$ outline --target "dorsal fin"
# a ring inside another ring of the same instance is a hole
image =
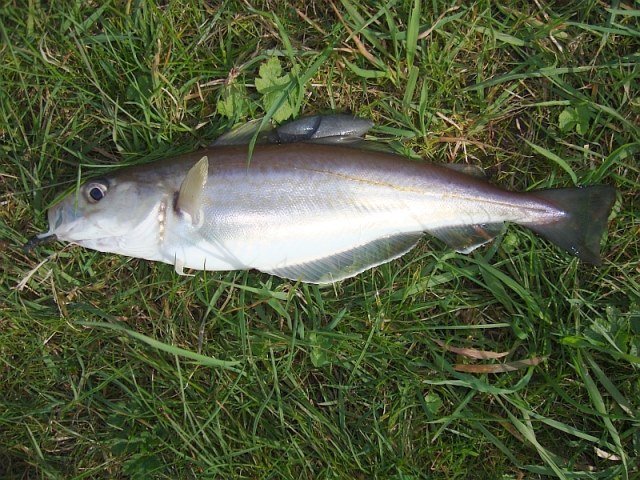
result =
[[[205,186],[208,178],[208,157],[204,156],[189,170],[181,185],[175,207],[178,212],[183,215],[194,225],[200,225],[203,219],[201,213]]]
[[[275,128],[268,124],[261,127],[262,119],[254,120],[233,129],[219,137],[213,144],[214,146],[231,145],[240,145],[249,144],[257,134],[256,144],[280,144],[304,142],[335,144],[348,144],[359,141],[374,124],[369,120],[345,114],[332,114],[330,115],[316,115],[303,117],[286,123]]]
[[[328,143],[339,143],[353,139],[362,138],[374,124],[369,120],[345,114],[332,114],[330,115],[317,115],[305,117],[289,122],[280,126],[276,130],[277,136],[281,143],[291,143],[309,141],[316,143],[322,143],[322,140],[326,139]]]
[[[265,124],[261,129],[262,119],[255,119],[232,129],[222,135],[213,142],[212,146],[247,145],[251,142],[252,138],[257,134],[258,136],[256,144],[274,143],[279,143],[275,137],[275,130],[271,124]]]

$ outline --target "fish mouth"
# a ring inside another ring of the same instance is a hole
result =
[[[23,251],[26,253],[41,245],[51,243],[57,240],[58,238],[56,234],[51,234],[47,232],[42,234],[37,235],[29,239],[22,247]]]
[[[60,229],[64,219],[69,217],[69,213],[62,203],[50,208],[47,214],[49,225],[49,231],[38,234],[31,238],[24,244],[22,248],[25,253],[28,252],[41,245],[51,243],[62,238],[55,232]]]

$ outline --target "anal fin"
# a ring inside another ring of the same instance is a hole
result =
[[[262,271],[281,277],[309,283],[324,284],[331,283],[354,276],[368,269],[395,259],[406,253],[414,247],[421,237],[423,233],[408,233],[395,235],[375,240],[332,255],[311,260],[306,262],[267,269]]]
[[[461,225],[429,230],[430,234],[438,238],[460,253],[468,254],[475,249],[493,240],[502,230],[504,223],[500,223],[465,225]]]

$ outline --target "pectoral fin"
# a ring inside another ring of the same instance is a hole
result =
[[[208,176],[208,157],[204,156],[190,169],[182,183],[180,189],[175,207],[178,212],[186,217],[187,221],[190,221],[194,225],[199,225],[202,221],[202,208],[204,193],[204,188],[206,184]]]

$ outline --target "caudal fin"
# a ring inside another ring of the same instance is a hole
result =
[[[546,224],[526,224],[527,227],[586,262],[597,265],[601,264],[600,249],[600,241],[607,227],[607,220],[615,199],[615,189],[605,184],[581,188],[555,189],[535,192],[534,195],[547,201],[567,214],[562,220]]]

